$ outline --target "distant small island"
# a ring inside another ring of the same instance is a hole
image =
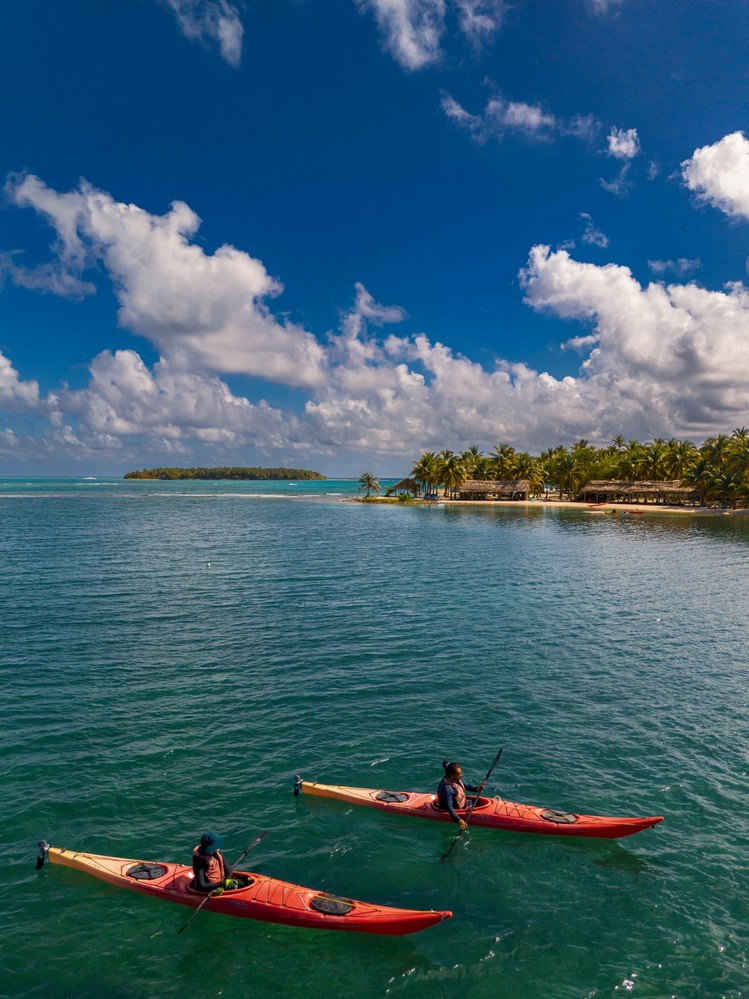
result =
[[[241,467],[189,468],[167,467],[132,471],[124,474],[125,479],[171,480],[325,480],[326,476],[314,471],[301,469],[279,468]]]

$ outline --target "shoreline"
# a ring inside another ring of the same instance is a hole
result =
[[[749,509],[721,509],[703,506],[693,507],[669,504],[616,503],[606,502],[595,504],[579,501],[537,498],[526,500],[462,500],[440,497],[434,500],[412,499],[405,505],[465,507],[503,507],[519,509],[575,509],[594,514],[635,516],[646,515],[709,516],[713,517],[730,516],[749,516]],[[370,497],[369,502],[382,502],[398,504],[400,500],[382,497]],[[364,498],[358,497],[358,501],[364,502]]]

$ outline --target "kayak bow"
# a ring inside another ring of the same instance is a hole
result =
[[[457,811],[465,817],[470,814],[471,825],[516,832],[604,838],[613,839],[628,836],[664,821],[662,816],[637,817],[612,817],[574,813],[508,801],[498,797],[479,797],[474,808]],[[307,781],[296,777],[295,795],[302,791],[310,795],[339,800],[352,804],[372,807],[398,814],[442,821],[453,821],[449,813],[438,805],[436,794],[340,786]]]
[[[390,935],[402,935],[422,930],[452,916],[451,911],[417,910],[377,905],[332,895],[256,873],[237,873],[247,884],[235,890],[226,890],[220,895],[208,897],[190,887],[193,876],[192,868],[184,865],[97,855],[48,846],[48,853],[51,863],[82,871],[118,887],[123,887],[180,904],[229,915],[314,929],[328,929]]]

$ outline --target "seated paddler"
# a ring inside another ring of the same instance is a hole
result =
[[[200,843],[193,849],[192,864],[194,879],[192,887],[201,892],[220,894],[223,890],[239,888],[241,882],[230,868],[221,852],[223,837],[207,830],[201,837]]]
[[[460,763],[443,760],[445,774],[437,790],[438,804],[449,812],[454,821],[458,823],[462,831],[467,827],[467,823],[457,812],[466,808],[468,801],[467,792],[480,794],[484,787],[483,783],[476,785],[466,785],[462,778],[462,768]]]

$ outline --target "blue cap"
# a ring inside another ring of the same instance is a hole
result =
[[[215,832],[208,831],[202,835],[199,848],[199,852],[204,855],[209,855],[220,849],[223,843],[223,837],[219,836]]]

